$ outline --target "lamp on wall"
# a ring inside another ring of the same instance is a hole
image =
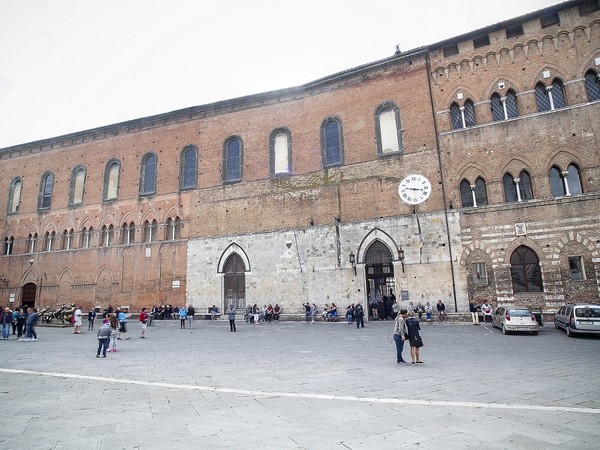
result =
[[[349,257],[349,261],[351,265],[354,270],[355,275],[357,274],[356,267],[356,261],[355,256],[353,252],[350,252]]]
[[[0,284],[3,284],[5,287],[8,286],[8,282],[7,277],[6,279],[4,275],[0,275]]]
[[[399,259],[401,263],[402,271],[404,274],[404,264],[405,256],[404,251],[402,247],[400,247],[399,252]]]
[[[32,258],[30,259],[29,260],[29,265],[32,266],[34,262],[34,259]]]

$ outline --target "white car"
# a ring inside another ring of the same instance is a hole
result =
[[[508,334],[511,332],[530,332],[534,335],[537,335],[539,330],[539,325],[537,319],[533,313],[528,309],[520,307],[500,307],[494,312],[492,319],[492,326],[501,329],[503,334]]]
[[[565,329],[567,336],[571,337],[575,334],[600,334],[600,305],[594,304],[566,304],[559,309],[555,316],[555,327],[558,329]]]

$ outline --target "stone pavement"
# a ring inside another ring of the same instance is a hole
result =
[[[238,332],[230,333],[227,319],[214,322],[196,321],[194,330],[180,330],[179,321],[157,321],[147,332],[148,339],[140,339],[136,320],[130,323],[131,339],[118,341],[118,352],[96,359],[96,333],[72,334],[70,329],[38,327],[38,342],[0,341],[0,449],[49,449],[182,448],[221,449],[395,449],[404,447],[426,449],[573,449],[600,448],[600,337],[569,338],[549,324],[536,335],[505,335],[484,325],[421,324],[425,346],[422,350],[423,365],[396,365],[391,322],[370,322],[361,330],[345,324],[292,322],[252,325],[237,320]]]

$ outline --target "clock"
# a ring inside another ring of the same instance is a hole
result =
[[[401,199],[404,202],[411,205],[416,205],[422,203],[427,200],[431,193],[431,183],[426,177],[416,174],[411,174],[404,178],[400,183],[398,188],[398,192]]]

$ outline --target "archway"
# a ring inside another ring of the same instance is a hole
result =
[[[233,305],[237,309],[245,309],[246,305],[245,298],[245,266],[241,257],[236,253],[232,253],[227,260],[224,266],[224,310],[228,309],[229,305]]]
[[[393,316],[392,306],[393,298],[393,288],[395,284],[393,262],[393,256],[386,244],[379,240],[375,240],[369,246],[365,254],[365,272],[367,287],[367,296],[369,304],[369,318],[382,320]]]
[[[22,289],[22,296],[21,303],[22,307],[35,307],[36,296],[37,292],[37,288],[36,284],[30,282],[25,284]]]

